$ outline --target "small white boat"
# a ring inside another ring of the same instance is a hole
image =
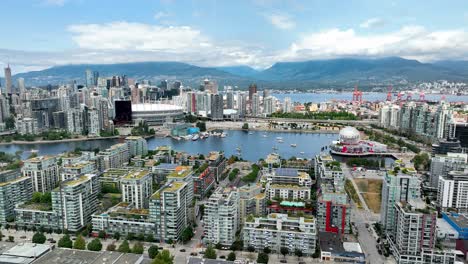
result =
[[[303,155],[306,153],[302,151],[301,150],[300,154]]]
[[[226,137],[227,135],[227,134],[223,132],[220,136],[222,138]]]
[[[33,149],[29,151],[32,153],[36,153],[40,152],[36,149]]]
[[[279,143],[281,143],[285,142],[281,139],[276,141]]]
[[[274,150],[278,150],[279,149],[275,146],[271,148]]]
[[[199,139],[200,138],[198,134],[196,134],[192,137],[192,141],[195,141]]]
[[[297,144],[294,143],[289,146],[293,147],[297,147]]]
[[[250,132],[247,134],[252,135],[253,135],[253,132]]]
[[[265,138],[269,136],[265,134],[261,135]]]
[[[282,140],[284,138],[280,137],[276,137],[276,140]]]

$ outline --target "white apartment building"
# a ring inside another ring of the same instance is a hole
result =
[[[56,157],[52,156],[41,156],[33,158],[24,161],[24,165],[22,168],[22,172],[23,176],[30,177],[32,181],[33,192],[39,192],[43,193],[52,191],[57,185],[59,181],[59,168]]]
[[[239,194],[237,190],[230,188],[225,188],[219,187],[210,197],[205,206],[204,213],[204,235],[205,233],[204,243],[213,245],[220,244],[226,246],[230,246],[235,240],[235,236],[239,226]]]
[[[437,196],[438,204],[444,209],[452,208],[462,212],[468,212],[468,170],[466,171],[451,171],[446,175],[440,176]]]
[[[149,197],[153,194],[152,187],[152,174],[147,170],[131,170],[128,174],[121,178],[122,201],[133,205],[136,209],[149,208]]]
[[[253,246],[257,252],[262,252],[264,248],[268,247],[271,251],[279,254],[281,247],[287,247],[289,252],[293,252],[297,249],[301,251],[304,255],[309,256],[316,252],[315,251],[317,236],[316,224],[314,218],[296,217],[289,217],[284,214],[269,214],[268,216],[258,217],[248,216],[243,228],[243,235],[244,247]]]

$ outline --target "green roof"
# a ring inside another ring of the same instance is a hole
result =
[[[71,186],[79,184],[86,181],[87,179],[88,181],[88,177],[86,176],[81,176],[81,177],[71,180],[63,182],[64,185],[67,186]]]
[[[184,178],[192,172],[192,167],[190,166],[178,166],[175,171],[171,172],[167,177],[171,177]]]
[[[138,171],[132,170],[134,171],[130,171],[125,177],[124,175],[124,179],[130,180],[133,179],[140,179],[149,174],[149,171],[147,170],[142,170]]]

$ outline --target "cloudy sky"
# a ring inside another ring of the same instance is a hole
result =
[[[182,61],[202,66],[247,65],[257,68],[265,68],[276,62],[361,56],[370,57],[398,56],[426,61],[446,59],[468,59],[468,5],[466,0],[414,0],[408,1],[340,0],[106,0],[2,0],[0,20],[0,66],[2,67],[9,61],[15,73],[46,68],[55,65],[85,63],[103,63],[145,61]]]

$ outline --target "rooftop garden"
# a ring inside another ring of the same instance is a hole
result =
[[[258,174],[260,170],[260,167],[256,164],[252,164],[251,169],[252,167],[252,171],[241,179],[242,181],[247,182],[255,182],[257,178]]]
[[[174,177],[183,178],[190,174],[192,172],[192,168],[189,166],[178,166],[175,171],[169,174],[168,177]]]
[[[52,197],[50,192],[42,193],[38,192],[34,192],[31,200],[20,205],[19,204],[19,208],[26,209],[42,211],[51,211],[52,209]]]
[[[326,167],[334,171],[341,171],[341,166],[340,162],[336,161],[330,161],[325,164]]]

